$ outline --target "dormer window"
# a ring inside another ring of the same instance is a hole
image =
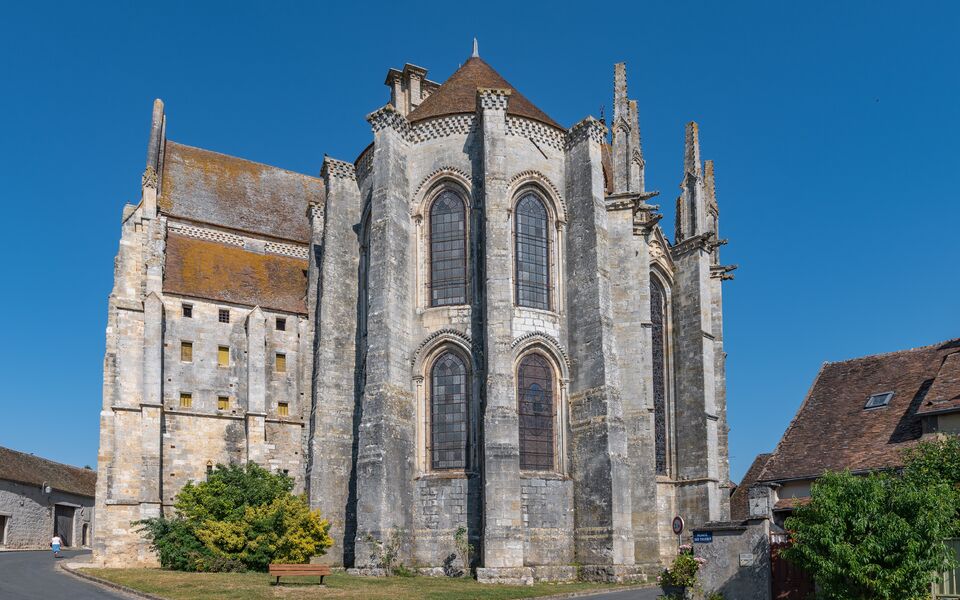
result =
[[[867,401],[864,408],[869,409],[882,407],[888,405],[894,394],[891,390],[890,392],[877,393],[870,396]]]

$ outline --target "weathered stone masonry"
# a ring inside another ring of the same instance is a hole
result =
[[[561,127],[475,55],[442,85],[426,79],[426,70],[412,65],[388,72],[391,102],[368,116],[374,140],[353,164],[326,157],[318,179],[169,142],[162,102],[155,109],[140,204],[125,207],[108,315],[98,490],[96,556],[105,563],[152,562],[129,522],[168,511],[179,489],[215,464],[252,461],[289,475],[331,522],[335,545],[322,561],[370,572],[378,566],[368,536],[384,540],[396,528],[408,532],[402,560],[433,575],[462,567],[453,555],[455,531],[463,526],[476,547],[480,581],[528,583],[537,580],[636,580],[654,572],[674,550],[668,522],[678,511],[694,524],[726,518],[728,478],[720,281],[731,277],[718,258],[718,214],[712,163],[700,164],[697,126],[690,123],[674,244],[667,241],[645,183],[637,103],[627,97],[625,65],[616,65],[612,136],[605,123],[589,117],[568,129]],[[652,336],[651,284],[666,297],[660,347]]]

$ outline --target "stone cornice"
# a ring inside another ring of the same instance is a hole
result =
[[[607,133],[607,127],[600,121],[591,116],[589,116],[571,127],[568,132],[566,145],[568,149],[586,140],[592,141],[601,144],[605,142]]]
[[[398,132],[405,140],[410,130],[410,125],[406,118],[391,105],[389,104],[367,115],[366,119],[371,125],[372,129],[375,134],[385,129],[392,129]]]
[[[356,180],[356,173],[354,165],[351,163],[335,159],[325,155],[321,171],[321,177],[325,179],[343,179]]]
[[[682,256],[696,250],[709,250],[709,242],[713,236],[713,232],[706,232],[702,234],[688,238],[674,245],[671,250],[674,257]]]
[[[477,93],[477,107],[478,111],[494,110],[501,111],[506,111],[508,105],[509,97],[513,91],[509,89],[483,88],[478,88]]]

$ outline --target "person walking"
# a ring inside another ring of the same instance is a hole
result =
[[[52,537],[50,545],[53,552],[55,558],[60,558],[61,556],[60,552],[61,552],[62,541],[61,537],[57,534]]]

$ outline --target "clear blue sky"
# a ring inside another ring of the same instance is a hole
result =
[[[741,267],[724,291],[732,472],[738,480],[756,453],[773,449],[823,362],[927,344],[960,335],[959,195],[956,179],[960,157],[960,2],[762,2],[472,3],[268,2],[162,2],[101,3],[6,2],[0,24],[0,195],[3,211],[0,370],[0,444],[80,465],[96,463],[106,309],[123,203],[138,201],[153,98],[165,99],[170,139],[311,174],[318,173],[324,153],[351,161],[371,139],[364,115],[387,102],[386,70],[410,62],[427,67],[431,79],[443,81],[469,54],[472,37],[479,37],[481,55],[538,106],[567,126],[611,103],[613,62],[628,61],[631,96],[639,99],[648,188],[661,190],[665,229],[673,237],[673,206],[681,176],[684,123],[700,122],[703,157],[715,159],[725,261]]]

